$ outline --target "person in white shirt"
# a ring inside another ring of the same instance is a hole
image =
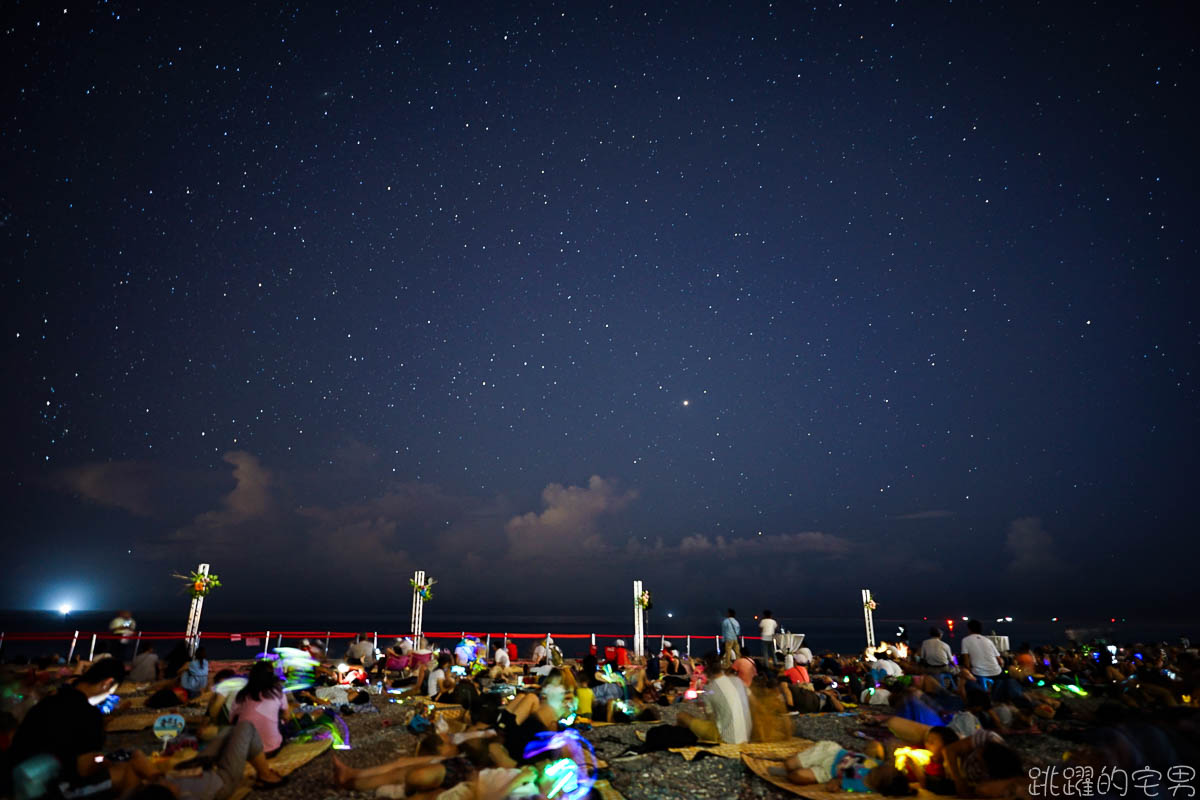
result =
[[[360,633],[356,642],[351,645],[347,653],[347,658],[357,658],[368,671],[374,666],[376,659],[375,647],[372,638],[366,633]]]
[[[708,713],[708,719],[699,718],[682,711],[678,715],[677,724],[688,728],[701,740],[737,744],[749,742],[752,724],[746,687],[737,677],[725,673],[719,654],[711,653],[705,660],[705,674],[710,676],[702,696]]]
[[[778,628],[778,622],[773,618],[771,610],[768,609],[763,612],[762,617],[759,623],[761,640],[762,656],[769,664],[774,662],[774,638]]]
[[[512,665],[510,655],[506,645],[507,641],[502,641],[495,649],[493,657],[494,664],[489,674],[493,681],[509,682],[511,678],[521,675],[523,671],[521,667]]]
[[[944,672],[952,660],[952,650],[941,638],[941,630],[933,626],[930,630],[930,636],[922,644],[919,650],[919,658],[921,663],[929,672],[936,673]]]
[[[902,668],[895,662],[887,658],[878,658],[871,665],[873,670],[882,670],[887,677],[899,677],[904,674]]]
[[[130,681],[136,683],[148,683],[160,679],[160,661],[152,645],[147,645],[143,651],[133,659],[132,666],[126,677]]]
[[[450,676],[448,671],[452,661],[451,655],[447,653],[441,653],[438,657],[437,663],[434,669],[430,671],[427,679],[426,692],[430,698],[436,698],[441,692],[451,690],[455,683],[454,679]]]
[[[966,657],[963,666],[978,678],[994,678],[1000,675],[1002,671],[1000,655],[992,641],[982,635],[982,625],[980,621],[972,619],[968,621],[969,635],[962,640],[961,647],[961,653]]]

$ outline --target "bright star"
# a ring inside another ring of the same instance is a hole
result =
[[[690,401],[686,399],[682,401],[682,405],[686,407],[690,405]]]

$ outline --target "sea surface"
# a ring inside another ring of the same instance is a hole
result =
[[[328,632],[332,633],[331,653],[342,654],[351,640],[336,636],[362,630],[379,638],[380,646],[409,631],[408,616],[332,614],[256,618],[215,614],[204,616],[201,633],[222,634],[203,637],[206,649],[212,658],[241,658],[262,648],[265,631],[271,631],[270,646],[278,645],[280,631],[323,640]],[[463,632],[482,634],[558,634],[557,643],[569,658],[585,653],[594,633],[601,648],[622,637],[632,647],[632,618],[557,615],[495,616],[441,614],[427,606],[424,627],[427,633],[448,634],[434,639],[435,644],[450,648]],[[1200,643],[1200,622],[1154,623],[1086,620],[984,622],[984,632],[1009,636],[1012,648],[1028,641],[1033,646],[1100,639],[1115,643],[1138,642],[1178,642],[1183,636]],[[0,633],[51,632],[57,635],[44,641],[22,642],[7,638],[0,646],[4,658],[55,653],[68,654],[76,630],[81,632],[75,648],[86,656],[91,648],[91,632],[105,632],[113,612],[74,612],[66,616],[49,611],[0,611]],[[805,634],[805,645],[817,652],[849,653],[861,650],[866,643],[864,623],[861,617],[781,619],[785,631]],[[693,656],[715,649],[720,618],[666,618],[651,611],[646,627],[647,646],[656,651],[664,638],[682,652],[690,645]],[[921,642],[934,621],[875,618],[876,640]],[[139,630],[148,632],[183,632],[187,614],[149,614],[136,617]],[[745,635],[758,635],[757,622],[750,616],[739,619]],[[965,632],[965,622],[957,621],[948,641],[957,652],[957,641]],[[531,652],[535,639],[517,639],[522,656]],[[154,642],[161,655],[176,642],[174,638]],[[284,635],[283,645],[296,645],[300,636]],[[757,652],[758,641],[747,641],[747,648]],[[567,638],[561,635],[586,635],[582,638]],[[945,632],[945,620],[937,621]],[[106,645],[99,639],[97,649]]]

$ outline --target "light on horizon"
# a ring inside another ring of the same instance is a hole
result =
[[[60,614],[64,616],[68,615],[72,610],[71,606],[67,604],[60,604],[57,609]]]

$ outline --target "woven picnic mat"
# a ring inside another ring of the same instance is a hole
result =
[[[742,761],[755,774],[779,788],[809,800],[845,800],[848,793],[826,791],[814,785],[804,786],[793,784],[784,777],[769,774],[769,767],[780,765],[780,760],[769,759],[743,754]],[[920,800],[960,800],[960,799],[938,795],[921,788],[915,796]],[[883,800],[883,796],[876,793],[854,793],[855,800]]]
[[[783,759],[812,745],[813,741],[802,738],[792,738],[784,741],[768,742],[751,742],[739,744],[713,743],[702,743],[696,746],[681,748],[671,748],[670,752],[679,753],[688,761],[693,760],[702,751],[725,758],[738,759],[746,754],[767,759]],[[639,740],[645,741],[645,731],[639,731],[635,734]]]
[[[664,720],[631,720],[627,722],[619,722],[597,721],[590,723],[593,727],[602,727],[616,725],[621,725],[642,724],[651,725],[662,724]]]
[[[329,738],[307,742],[292,742],[284,745],[274,757],[270,758],[268,763],[275,772],[282,776],[288,775],[313,760],[331,747],[332,742]],[[253,767],[247,764],[245,770],[246,777],[253,778],[255,773]]]
[[[769,767],[779,767],[781,758],[770,759],[743,753],[741,757],[744,764],[757,775],[778,788],[809,800],[845,800],[845,793],[825,791],[817,786],[802,786],[791,783],[786,777],[771,775],[769,771]],[[871,793],[854,793],[855,800],[882,800],[882,795]]]
[[[149,683],[136,683],[125,681],[120,684],[114,692],[116,694],[123,697],[126,695],[140,693],[148,689],[152,685]]]
[[[113,717],[106,723],[105,728],[106,732],[122,732],[139,731],[152,727],[156,719],[165,714],[175,713],[170,708],[149,713],[139,713],[122,715]],[[191,725],[197,724],[202,718],[189,718],[185,717],[185,723]]]
[[[603,800],[626,800],[623,794],[616,789],[608,780],[597,780],[593,786],[593,791]]]

